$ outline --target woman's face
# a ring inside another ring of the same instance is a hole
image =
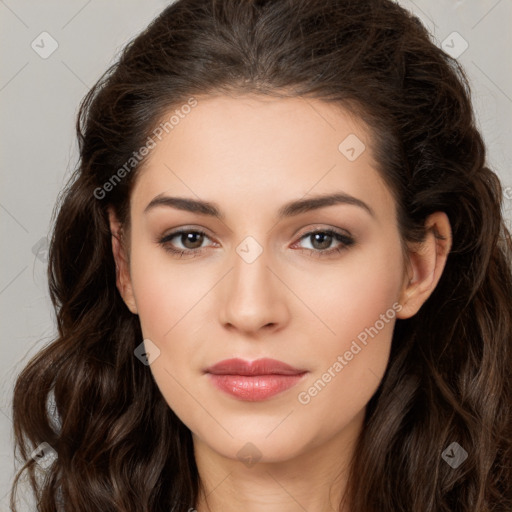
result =
[[[166,402],[193,433],[194,441],[222,456],[241,460],[282,461],[354,436],[360,428],[366,404],[377,389],[387,365],[394,324],[401,309],[402,292],[407,275],[401,250],[394,199],[375,169],[370,138],[363,125],[331,105],[313,99],[269,99],[256,96],[224,97],[202,98],[151,150],[146,168],[139,174],[131,199],[129,243],[130,264],[129,291],[123,294],[131,309],[139,315],[146,348],[153,360],[149,367]],[[268,357],[294,367],[293,376],[274,366],[253,367],[253,375],[240,376],[244,368],[226,367],[215,377],[206,370],[221,361],[236,358],[248,362]],[[337,193],[338,200],[317,200]],[[189,235],[173,234],[182,229]]]

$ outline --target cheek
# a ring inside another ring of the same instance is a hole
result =
[[[169,257],[160,249],[149,248],[145,249],[141,246],[137,251],[133,251],[131,261],[131,279],[143,334],[146,337],[161,340],[171,336],[172,331],[178,323],[188,323],[187,313],[199,302],[212,285],[203,279],[194,279],[196,272],[191,271],[191,267],[187,265],[181,265]]]
[[[156,345],[160,351],[158,357],[151,363],[150,370],[162,395],[169,405],[193,432],[197,423],[201,424],[201,408],[191,407],[190,394],[194,389],[190,379],[198,379],[201,360],[200,334],[194,331],[203,329],[207,319],[198,320],[197,314],[212,284],[198,278],[198,274],[185,269],[186,265],[180,265],[167,259],[166,255],[153,255],[151,250],[141,248],[132,252],[131,263],[131,278],[143,337]]]
[[[349,253],[334,267],[326,266],[312,274],[295,280],[295,290],[321,322],[315,324],[322,332],[327,343],[321,343],[327,349],[343,349],[346,344],[377,322],[377,327],[384,337],[389,337],[392,326],[388,320],[395,320],[397,309],[401,309],[398,304],[393,307],[400,295],[403,271],[400,251],[398,246],[399,242],[386,244],[384,239],[381,244],[373,244],[371,248],[366,248]],[[386,316],[388,312],[383,324],[382,315]],[[312,315],[306,315],[310,321]]]
[[[310,413],[317,412],[333,424],[338,424],[358,413],[367,403],[376,390],[387,366],[396,316],[401,307],[397,300],[399,296],[402,275],[401,254],[396,245],[382,245],[371,251],[362,251],[346,262],[337,274],[332,274],[329,279],[320,279],[315,287],[310,281],[309,304],[316,304],[315,308],[325,327],[315,333],[311,326],[305,323],[301,328],[310,330],[310,338],[315,338],[313,359],[315,371],[298,391],[297,399]],[[302,350],[311,352],[311,347],[302,346]]]

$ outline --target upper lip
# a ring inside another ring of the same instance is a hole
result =
[[[249,376],[274,374],[283,375],[295,375],[304,373],[306,370],[295,368],[281,361],[269,358],[263,358],[252,361],[247,361],[237,358],[223,360],[206,369],[204,372],[219,375],[238,375]]]

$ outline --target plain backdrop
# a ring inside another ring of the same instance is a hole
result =
[[[52,340],[55,333],[54,315],[47,290],[46,265],[47,236],[51,227],[51,216],[58,194],[76,163],[75,118],[80,100],[116,57],[123,46],[143,29],[170,2],[162,0],[78,0],[34,2],[26,0],[0,0],[0,41],[1,63],[0,86],[0,153],[1,157],[0,224],[2,243],[0,266],[1,351],[0,368],[1,385],[0,404],[0,511],[7,511],[10,486],[15,469],[11,417],[11,396],[16,376],[32,355]],[[512,100],[511,34],[512,4],[509,0],[401,0],[400,4],[417,14],[444,50],[455,53],[469,75],[478,122],[488,148],[488,163],[501,178],[505,187],[504,210],[510,227],[512,216],[512,174],[511,170]],[[30,496],[20,495],[20,512],[35,511]]]

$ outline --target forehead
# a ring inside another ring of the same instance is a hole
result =
[[[280,203],[309,194],[317,194],[340,191],[378,203],[376,209],[394,208],[390,193],[376,169],[376,163],[373,159],[371,133],[361,121],[337,105],[310,98],[273,98],[257,95],[198,97],[196,106],[188,110],[155,144],[138,176],[132,195],[132,208],[141,212],[150,200],[158,194],[167,193],[206,198],[215,198],[216,202],[240,202],[257,207],[278,206],[274,199]],[[176,109],[172,109],[161,118],[165,121],[170,118]]]

